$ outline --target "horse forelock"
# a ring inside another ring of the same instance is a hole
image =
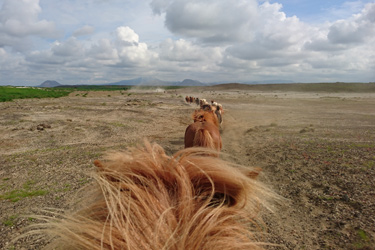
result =
[[[217,127],[219,126],[219,122],[217,117],[214,111],[212,110],[209,111],[200,109],[201,110],[195,110],[192,116],[194,122],[203,122],[205,121],[210,122],[217,126]]]

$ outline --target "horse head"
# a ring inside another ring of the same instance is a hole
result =
[[[216,115],[213,110],[205,110],[199,109],[201,110],[195,110],[193,114],[192,113],[192,117],[194,121],[195,122],[210,122],[217,126],[219,126],[218,120]]]

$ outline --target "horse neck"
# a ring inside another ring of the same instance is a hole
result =
[[[204,116],[205,120],[214,124],[218,127],[219,125],[218,120],[215,114],[211,112],[210,113],[206,112]]]

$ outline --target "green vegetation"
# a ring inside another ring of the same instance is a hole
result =
[[[360,229],[358,229],[357,232],[358,241],[354,243],[354,247],[357,249],[367,249],[367,247],[369,247],[370,240],[369,236],[364,230]]]
[[[17,189],[4,193],[6,194],[0,195],[0,199],[4,199],[9,200],[13,202],[16,202],[24,198],[36,196],[40,196],[44,195],[48,193],[48,191],[39,189],[33,189],[33,187],[32,187],[35,183],[35,181],[28,181],[23,185],[23,189]]]
[[[5,194],[0,196],[0,198],[9,200],[13,202],[16,202],[24,198],[36,196],[40,196],[44,195],[48,193],[48,191],[44,190],[35,190],[31,191],[25,190],[15,190],[8,192]]]
[[[4,86],[0,86],[0,102],[11,101],[15,99],[36,98],[56,98],[66,96],[75,91],[125,91],[129,90],[134,87],[138,89],[152,90],[155,89],[162,88],[166,90],[184,88],[180,86],[125,86],[103,85],[65,85],[62,87],[47,88],[27,87],[20,87]],[[82,97],[87,97],[88,92],[81,94],[76,94],[76,96],[82,95]],[[132,94],[129,92],[128,96]],[[109,94],[108,97],[112,97]],[[122,95],[125,94],[121,92]]]
[[[161,89],[170,90],[184,88],[186,88],[186,86],[143,86],[123,85],[65,85],[62,87],[57,87],[54,89],[61,89],[81,91],[116,91],[114,90],[126,91],[131,89],[134,88],[146,90],[153,90],[163,88]]]
[[[69,95],[70,92],[71,94],[71,90],[64,89],[48,88],[38,88],[30,87],[24,88],[12,87],[4,86],[0,86],[0,102],[2,102],[11,101],[15,99],[36,98],[56,98]]]
[[[358,230],[358,234],[361,239],[361,240],[368,241],[369,241],[369,238],[367,234],[364,230],[360,229]]]
[[[18,216],[17,215],[13,215],[9,217],[1,223],[4,225],[10,227],[14,225],[15,221],[16,220]]]
[[[62,87],[56,87],[53,89],[59,89],[73,91],[113,91],[122,90],[126,91],[132,88],[132,86],[124,86],[106,85],[65,85]]]

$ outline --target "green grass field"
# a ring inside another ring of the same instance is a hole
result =
[[[0,102],[11,101],[15,99],[36,98],[56,98],[66,96],[75,91],[116,91],[121,90],[125,91],[129,90],[134,87],[141,89],[154,89],[161,88],[167,90],[182,88],[184,87],[179,86],[129,86],[91,85],[75,85],[67,86],[60,87],[48,88],[24,87],[18,87],[4,86],[0,86]]]
[[[38,88],[28,87],[24,88],[14,87],[4,86],[0,86],[0,102],[2,102],[11,101],[15,99],[36,98],[56,98],[69,95],[72,91],[72,90],[65,89],[47,88]]]

